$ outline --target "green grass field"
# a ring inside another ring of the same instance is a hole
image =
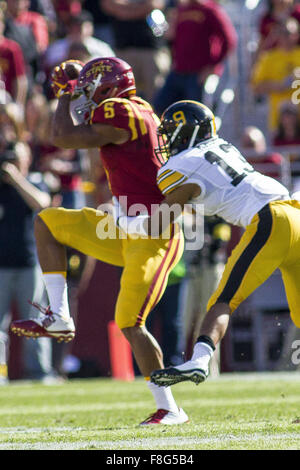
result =
[[[49,386],[36,383],[17,382],[0,388],[0,450],[48,450],[52,449],[71,450],[103,449],[110,450],[120,449],[133,450],[149,449],[154,450],[182,450],[261,449],[300,449],[300,375],[296,373],[244,374],[223,374],[220,379],[211,379],[198,386],[191,383],[182,383],[172,388],[178,403],[190,416],[190,423],[178,426],[157,426],[141,427],[137,424],[148,416],[154,409],[152,396],[141,378],[129,383],[106,379],[80,380],[71,380],[63,384]]]

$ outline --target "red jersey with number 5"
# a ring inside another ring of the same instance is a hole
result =
[[[117,197],[127,196],[127,207],[136,204],[144,204],[150,213],[151,204],[158,204],[162,201],[163,197],[156,183],[157,172],[161,166],[154,153],[154,148],[157,144],[156,130],[159,120],[150,105],[139,97],[134,96],[129,99],[123,98],[110,98],[102,102],[94,111],[90,123],[101,123],[128,130],[130,136],[128,141],[122,145],[110,144],[101,147],[100,154],[108,179],[112,194]]]

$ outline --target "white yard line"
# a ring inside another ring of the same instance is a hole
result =
[[[288,448],[300,449],[300,433],[279,433],[273,434],[269,433],[264,435],[254,434],[249,436],[221,435],[218,437],[195,438],[181,437],[179,442],[178,437],[154,438],[140,438],[129,440],[106,441],[94,440],[88,441],[84,440],[80,440],[76,442],[60,442],[18,443],[0,443],[0,450],[8,449],[21,450],[31,449],[32,450],[60,450],[93,449],[109,450],[128,449],[144,449],[156,451],[160,449],[165,449],[184,450],[187,445],[191,450],[195,446],[216,445],[216,450],[220,444],[225,445],[237,443],[241,447],[244,443],[248,445],[254,443],[261,441],[265,443],[269,441],[274,445],[274,441],[282,441],[284,438],[290,441]]]

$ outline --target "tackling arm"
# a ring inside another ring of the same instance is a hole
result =
[[[140,215],[135,217],[129,217],[126,215],[121,213],[116,217],[115,215],[117,225],[122,229],[129,234],[136,234],[144,236],[155,236],[160,235],[169,227],[170,223],[175,222],[180,216],[184,208],[184,205],[193,198],[199,196],[201,191],[198,185],[194,184],[185,184],[175,189],[167,195],[160,205],[157,211],[151,216]]]

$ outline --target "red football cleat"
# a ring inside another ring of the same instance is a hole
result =
[[[12,322],[10,327],[11,331],[19,336],[23,336],[32,338],[45,337],[53,338],[60,342],[69,342],[75,337],[75,326],[72,318],[64,319],[51,311],[50,307],[44,308],[34,303],[32,304],[42,312],[40,318],[24,320],[17,320]]]
[[[182,424],[187,422],[189,421],[188,417],[181,407],[176,414],[176,412],[174,412],[162,409],[158,409],[156,412],[151,415],[144,421],[139,424],[141,425],[158,425],[156,424],[171,425]]]

